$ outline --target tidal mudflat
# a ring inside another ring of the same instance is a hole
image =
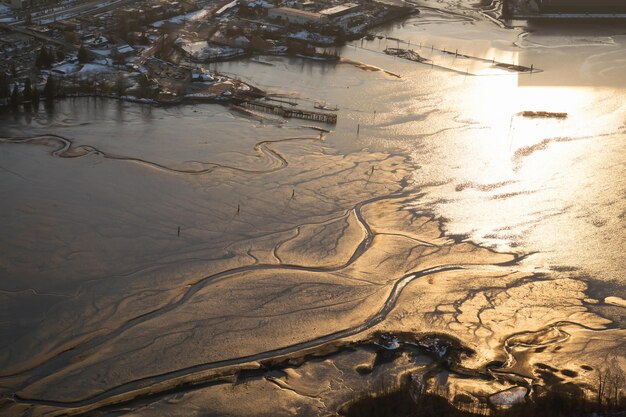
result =
[[[541,61],[544,72],[528,77],[506,74],[465,75],[460,71],[441,71],[383,55],[384,41],[346,47],[344,63],[331,64],[272,57],[270,66],[247,61],[222,64],[221,70],[298,100],[326,99],[340,107],[340,121],[331,133],[302,122],[247,118],[220,105],[156,107],[91,98],[65,100],[35,114],[2,114],[0,142],[1,214],[0,412],[4,415],[183,415],[329,415],[348,412],[350,403],[408,380],[424,392],[434,393],[467,410],[495,410],[530,401],[551,390],[568,387],[596,399],[600,380],[607,375],[603,401],[623,389],[624,353],[623,219],[624,205],[624,90],[614,84],[620,63],[611,57],[625,52],[623,35],[579,36],[573,46],[546,35],[501,28],[473,13],[455,14],[436,9],[380,32],[400,38],[461,45],[473,55],[499,53],[498,60]],[[571,57],[567,88],[547,87],[564,64],[558,55]],[[522,111],[565,111],[566,120],[526,119]],[[452,56],[440,58],[462,67]],[[603,54],[587,45],[596,41]]]

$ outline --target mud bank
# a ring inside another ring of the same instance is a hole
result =
[[[423,191],[411,181],[413,162],[405,155],[368,151],[341,154],[318,135],[281,136],[279,126],[256,127],[249,121],[236,121],[240,129],[255,129],[252,137],[244,135],[222,144],[199,140],[190,132],[170,152],[138,138],[123,143],[83,135],[98,126],[65,123],[63,132],[1,139],[3,179],[12,195],[1,204],[11,219],[1,244],[8,257],[2,264],[7,277],[1,295],[11,317],[23,317],[19,324],[2,326],[1,370],[2,413],[8,415],[97,415],[108,412],[118,415],[192,415],[198,412],[239,415],[324,415],[345,410],[355,399],[411,379],[422,390],[478,407],[509,398],[504,392],[525,392],[514,401],[527,401],[531,394],[558,383],[570,383],[591,394],[598,376],[606,373],[607,364],[620,371],[624,331],[592,311],[584,281],[522,270],[523,254],[501,253],[443,232],[444,221],[418,206]],[[229,113],[217,118],[229,121]]]

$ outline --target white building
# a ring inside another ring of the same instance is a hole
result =
[[[361,6],[355,3],[345,3],[340,5],[325,9],[319,12],[323,16],[329,19],[331,19],[346,15],[355,11]]]
[[[278,8],[273,8],[268,11],[268,15],[270,18],[279,20],[286,23],[301,24],[312,24],[319,23],[323,16],[319,13],[311,12],[292,8],[284,7],[280,7]]]

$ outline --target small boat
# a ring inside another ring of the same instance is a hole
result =
[[[535,118],[553,118],[564,119],[568,117],[568,113],[562,112],[557,112],[537,111],[525,111],[521,112],[522,117]]]
[[[329,105],[325,102],[315,102],[313,106],[317,109],[329,111],[336,111],[340,109],[335,105],[336,106]]]

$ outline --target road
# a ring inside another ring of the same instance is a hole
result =
[[[68,8],[40,14],[32,14],[32,21],[41,24],[48,24],[58,20],[62,20],[82,16],[91,15],[105,12],[137,1],[139,0],[113,0],[111,1],[94,1],[75,5]],[[25,20],[17,20],[8,24],[12,26],[23,25]]]

